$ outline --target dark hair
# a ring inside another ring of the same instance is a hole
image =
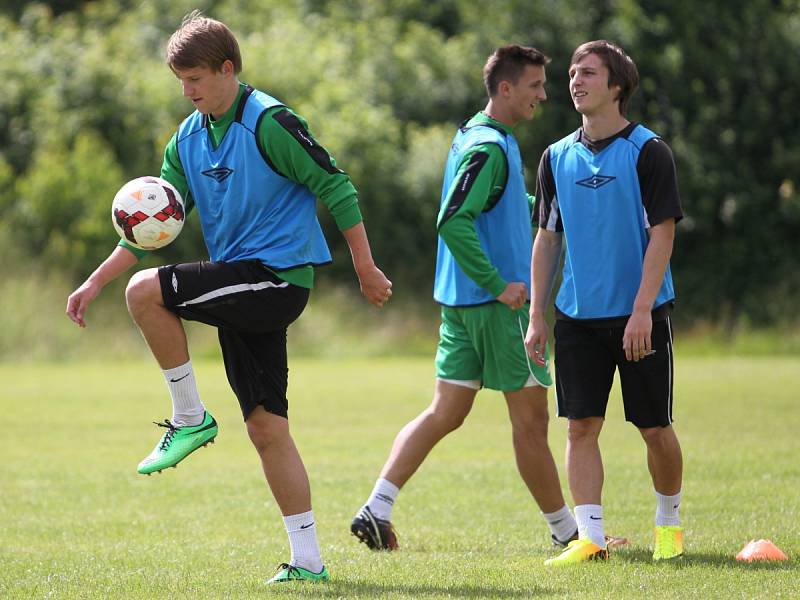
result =
[[[166,62],[173,69],[187,69],[203,66],[208,67],[215,71],[219,71],[226,60],[232,60],[235,74],[240,74],[242,67],[242,61],[238,43],[231,31],[226,25],[219,21],[204,16],[198,9],[185,16],[181,25],[172,35],[168,42],[166,52]]]
[[[625,115],[628,101],[638,87],[639,79],[638,71],[634,62],[623,49],[613,43],[606,40],[597,40],[584,43],[574,51],[570,61],[570,68],[589,54],[594,54],[598,56],[608,71],[608,86],[619,86],[620,90],[618,95],[620,115]]]
[[[497,49],[490,55],[483,69],[484,81],[488,95],[492,98],[497,92],[500,81],[509,81],[515,85],[527,65],[544,66],[550,62],[550,58],[546,56],[540,51],[532,47],[526,47],[514,44],[505,46]]]

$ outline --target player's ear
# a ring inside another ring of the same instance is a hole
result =
[[[501,80],[498,84],[498,94],[501,96],[506,97],[510,94],[511,85],[507,80]]]

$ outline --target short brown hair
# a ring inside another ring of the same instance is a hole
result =
[[[620,115],[625,115],[628,101],[638,87],[639,79],[638,71],[634,62],[624,50],[615,44],[606,40],[597,40],[584,43],[574,51],[570,61],[570,68],[589,54],[594,54],[598,56],[608,71],[608,84],[609,88],[614,85],[619,86],[620,90],[618,95]]]
[[[484,81],[488,95],[492,97],[497,93],[500,82],[505,80],[515,84],[524,71],[525,67],[529,65],[538,66],[545,66],[551,59],[535,48],[513,44],[496,49],[488,58],[483,70]]]
[[[240,74],[242,67],[242,60],[237,40],[227,26],[221,22],[204,16],[198,9],[185,16],[181,25],[172,35],[168,42],[166,52],[166,63],[173,69],[187,69],[203,66],[208,67],[215,71],[219,71],[226,60],[230,60],[233,64],[235,74]]]

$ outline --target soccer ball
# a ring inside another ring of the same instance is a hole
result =
[[[172,242],[179,235],[185,220],[185,209],[183,200],[177,190],[169,183],[161,178],[146,176],[129,181],[117,192],[112,203],[112,222],[120,237],[133,246],[141,249],[150,250],[160,248]]]

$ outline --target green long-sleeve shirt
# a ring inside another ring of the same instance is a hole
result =
[[[273,117],[284,110],[297,118],[302,128],[301,135],[313,139],[304,119],[286,107],[278,106],[267,110],[265,116],[260,120],[256,134],[258,143],[270,166],[281,175],[295,182],[306,186],[330,211],[340,231],[347,229],[362,221],[356,190],[347,174],[337,169],[325,169],[318,161],[329,160],[331,166],[336,166],[336,161],[323,150],[326,156],[312,156],[308,151],[309,144],[301,144],[292,132]],[[177,133],[167,144],[161,169],[161,177],[171,183],[183,197],[186,204],[187,214],[194,208],[194,203],[177,149]],[[215,145],[219,145],[234,119],[240,98],[246,86],[240,83],[237,98],[225,114],[217,120],[208,119],[208,131]],[[276,273],[280,278],[293,284],[311,288],[313,284],[313,267],[309,265]],[[141,258],[147,251],[135,248],[123,240],[119,243]],[[315,143],[317,150],[322,147]]]
[[[437,222],[438,232],[464,273],[479,285],[496,297],[503,292],[508,283],[500,276],[496,267],[491,263],[481,247],[474,223],[481,213],[495,204],[503,193],[508,175],[508,165],[506,155],[500,147],[492,143],[475,145],[465,153],[462,159],[440,211]],[[473,162],[473,156],[478,152],[484,153],[488,158],[477,173],[466,197],[459,208],[442,222],[454,193],[464,187],[461,185],[463,176]],[[512,134],[511,128],[491,118],[483,112],[478,112],[466,125],[488,124]],[[529,195],[529,205],[533,207],[533,198]]]

